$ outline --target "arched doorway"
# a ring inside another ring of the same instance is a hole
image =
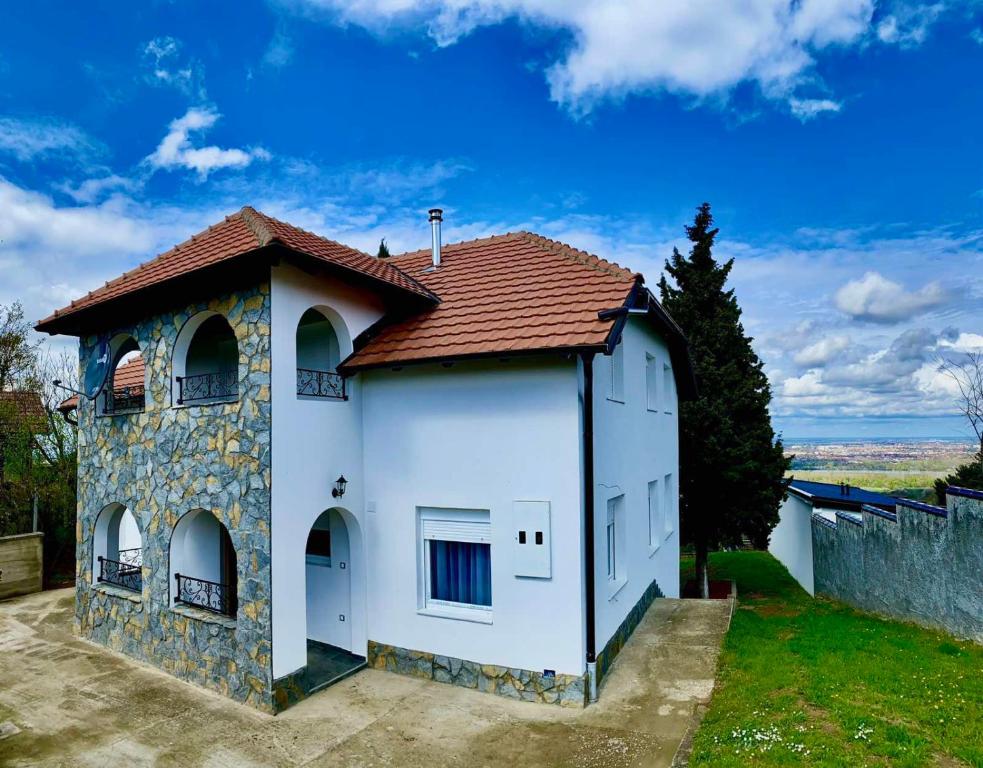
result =
[[[364,666],[365,657],[354,652],[353,635],[353,608],[352,589],[353,567],[352,558],[357,557],[358,547],[354,545],[346,514],[338,508],[331,508],[322,513],[314,523],[309,533],[305,549],[308,692],[343,678]]]

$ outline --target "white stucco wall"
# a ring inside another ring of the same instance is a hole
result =
[[[597,651],[601,650],[654,579],[666,597],[679,597],[678,450],[677,402],[675,386],[666,387],[662,366],[671,365],[667,346],[644,318],[632,318],[626,323],[618,356],[596,355],[594,364],[595,507],[595,590]],[[619,578],[614,584],[608,579],[606,523],[609,499],[624,494],[624,520],[627,527],[618,538],[625,552],[618,554]],[[660,505],[656,538],[657,548],[650,547],[648,502],[649,482],[658,480],[658,503],[663,506],[665,475],[672,475],[673,489],[668,528],[664,524],[666,517]],[[650,411],[646,374],[647,353],[654,358],[656,401]],[[623,361],[623,376],[612,379],[612,359]],[[620,383],[622,402],[611,399],[611,380]]]
[[[814,595],[814,581],[811,516],[814,509],[809,502],[790,493],[779,509],[780,521],[772,531],[769,542],[769,552],[785,565],[790,573],[810,595]]]
[[[409,366],[400,371],[381,370],[362,374],[366,502],[365,529],[369,567],[369,635],[374,641],[481,662],[534,670],[552,669],[560,673],[580,674],[584,671],[581,483],[579,474],[580,436],[577,369],[573,360],[550,359],[458,363],[453,366]],[[492,599],[491,624],[423,614],[418,512],[419,507],[489,511],[490,518]],[[545,579],[514,576],[512,511],[515,500],[550,501],[552,577]]]
[[[361,393],[358,376],[348,381],[349,400],[299,399],[296,393],[296,330],[302,314],[313,306],[325,312],[334,325],[342,359],[352,352],[352,339],[383,315],[381,300],[372,293],[337,280],[308,274],[290,265],[273,267],[271,289],[272,381],[272,591],[273,675],[277,679],[306,665],[307,614],[305,548],[310,528],[323,511],[337,506],[349,527],[351,603],[345,622],[350,622],[352,651],[364,655],[367,645],[365,579],[365,561],[360,526],[363,515],[365,482],[362,467]],[[328,593],[317,604],[322,614],[316,634],[325,637],[327,618],[343,612]],[[333,498],[330,491],[340,474],[349,481],[347,493],[340,501]]]

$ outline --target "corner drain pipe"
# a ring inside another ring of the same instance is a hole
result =
[[[584,534],[585,538],[584,555],[586,646],[586,661],[589,689],[589,702],[597,702],[596,643],[595,620],[595,563],[594,498],[593,381],[593,351],[582,354],[584,377],[583,440],[584,474]]]

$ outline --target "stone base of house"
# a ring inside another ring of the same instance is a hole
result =
[[[609,670],[613,662],[632,634],[655,599],[664,596],[657,582],[653,581],[648,587],[601,651],[596,658],[596,664],[597,684],[599,685]]]
[[[555,704],[571,707],[585,707],[588,689],[586,675],[557,674],[548,676],[540,672],[487,664],[388,645],[369,640],[367,664],[372,668],[473,689],[523,701]]]

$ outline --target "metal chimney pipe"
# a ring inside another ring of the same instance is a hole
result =
[[[432,267],[435,268],[439,267],[441,262],[441,233],[442,209],[437,208],[429,209],[429,219],[432,230]]]

